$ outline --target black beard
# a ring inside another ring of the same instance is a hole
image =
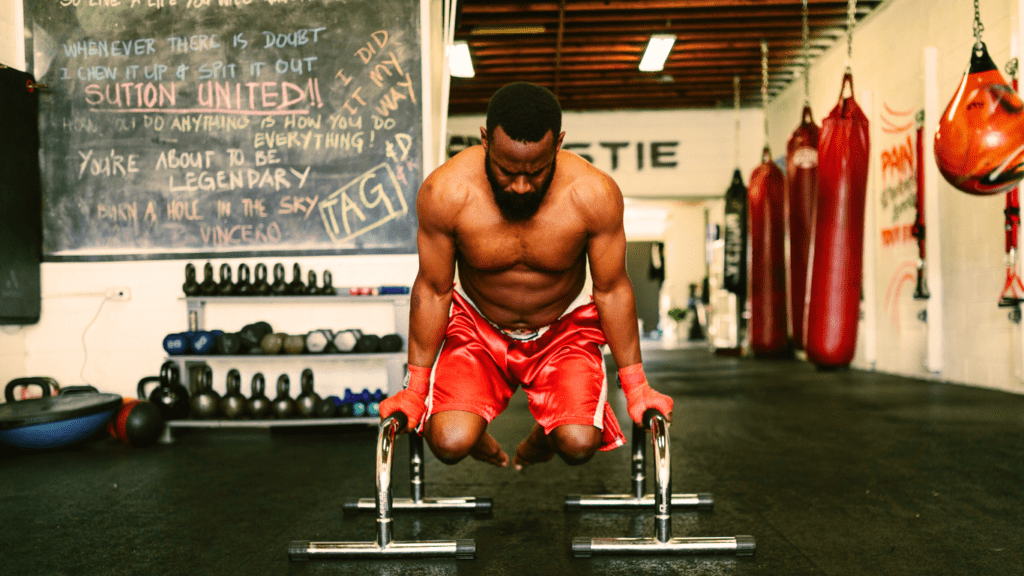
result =
[[[498,182],[490,165],[489,150],[485,158],[485,171],[497,206],[506,220],[512,222],[521,222],[526,221],[533,217],[539,209],[552,182],[555,171],[555,160],[552,161],[551,168],[549,175],[538,189],[532,192],[520,194],[503,190]]]

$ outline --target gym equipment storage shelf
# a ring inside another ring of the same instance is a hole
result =
[[[377,425],[380,421],[379,416],[367,417],[327,418],[302,418],[278,420],[269,419],[265,420],[175,420],[168,422],[169,427],[174,428],[267,428],[293,426],[328,426],[350,424],[358,424]]]
[[[179,298],[186,302],[188,326],[192,329],[205,330],[206,310],[207,305],[222,304],[248,306],[258,305],[263,306],[293,303],[309,303],[327,305],[348,305],[389,303],[393,309],[394,331],[407,341],[410,300],[409,294],[364,295],[356,296],[346,294],[331,296],[208,296]],[[275,363],[286,364],[298,361],[319,363],[356,362],[382,362],[386,364],[388,395],[393,395],[402,389],[405,373],[406,353],[402,351],[393,353],[326,353],[292,354],[190,355],[168,356],[167,359],[178,363],[183,385],[189,387],[189,365],[205,364],[225,361],[243,363]],[[354,424],[376,425],[380,422],[378,417],[350,417],[346,418],[263,420],[179,420],[169,422],[165,434],[164,441],[170,441],[169,434],[172,428],[268,428],[286,426],[316,426]],[[273,382],[268,381],[268,386],[273,386]]]

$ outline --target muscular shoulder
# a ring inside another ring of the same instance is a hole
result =
[[[475,146],[461,152],[428,175],[418,193],[417,202],[417,214],[421,223],[429,223],[436,227],[449,230],[453,228],[460,212],[466,206],[478,187],[476,183],[482,176],[484,154],[481,146]]]
[[[570,199],[590,231],[596,231],[621,224],[623,212],[623,199],[619,187],[611,177],[576,154],[568,151],[561,151],[558,160],[560,173],[564,168],[564,175],[567,179],[566,186]]]

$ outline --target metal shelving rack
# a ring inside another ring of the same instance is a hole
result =
[[[410,300],[409,294],[389,294],[385,295],[288,296],[230,297],[181,297],[186,303],[188,324],[199,330],[205,329],[206,307],[211,304],[254,305],[282,304],[294,302],[354,305],[365,303],[390,302],[393,310],[395,331],[407,342]],[[189,366],[224,361],[251,362],[305,362],[385,362],[386,366],[389,397],[402,389],[405,373],[406,351],[391,353],[339,353],[266,355],[254,354],[230,355],[190,355],[168,356],[167,359],[178,363],[184,386],[188,388]],[[172,443],[171,430],[185,428],[259,428],[321,426],[348,424],[378,425],[379,417],[350,417],[350,418],[263,420],[176,420],[168,422],[162,441]]]

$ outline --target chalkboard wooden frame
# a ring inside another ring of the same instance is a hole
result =
[[[43,187],[43,259],[47,261],[89,261],[263,256],[415,253],[415,196],[424,175],[421,0],[24,0],[28,70],[51,89],[40,101],[41,168]]]

